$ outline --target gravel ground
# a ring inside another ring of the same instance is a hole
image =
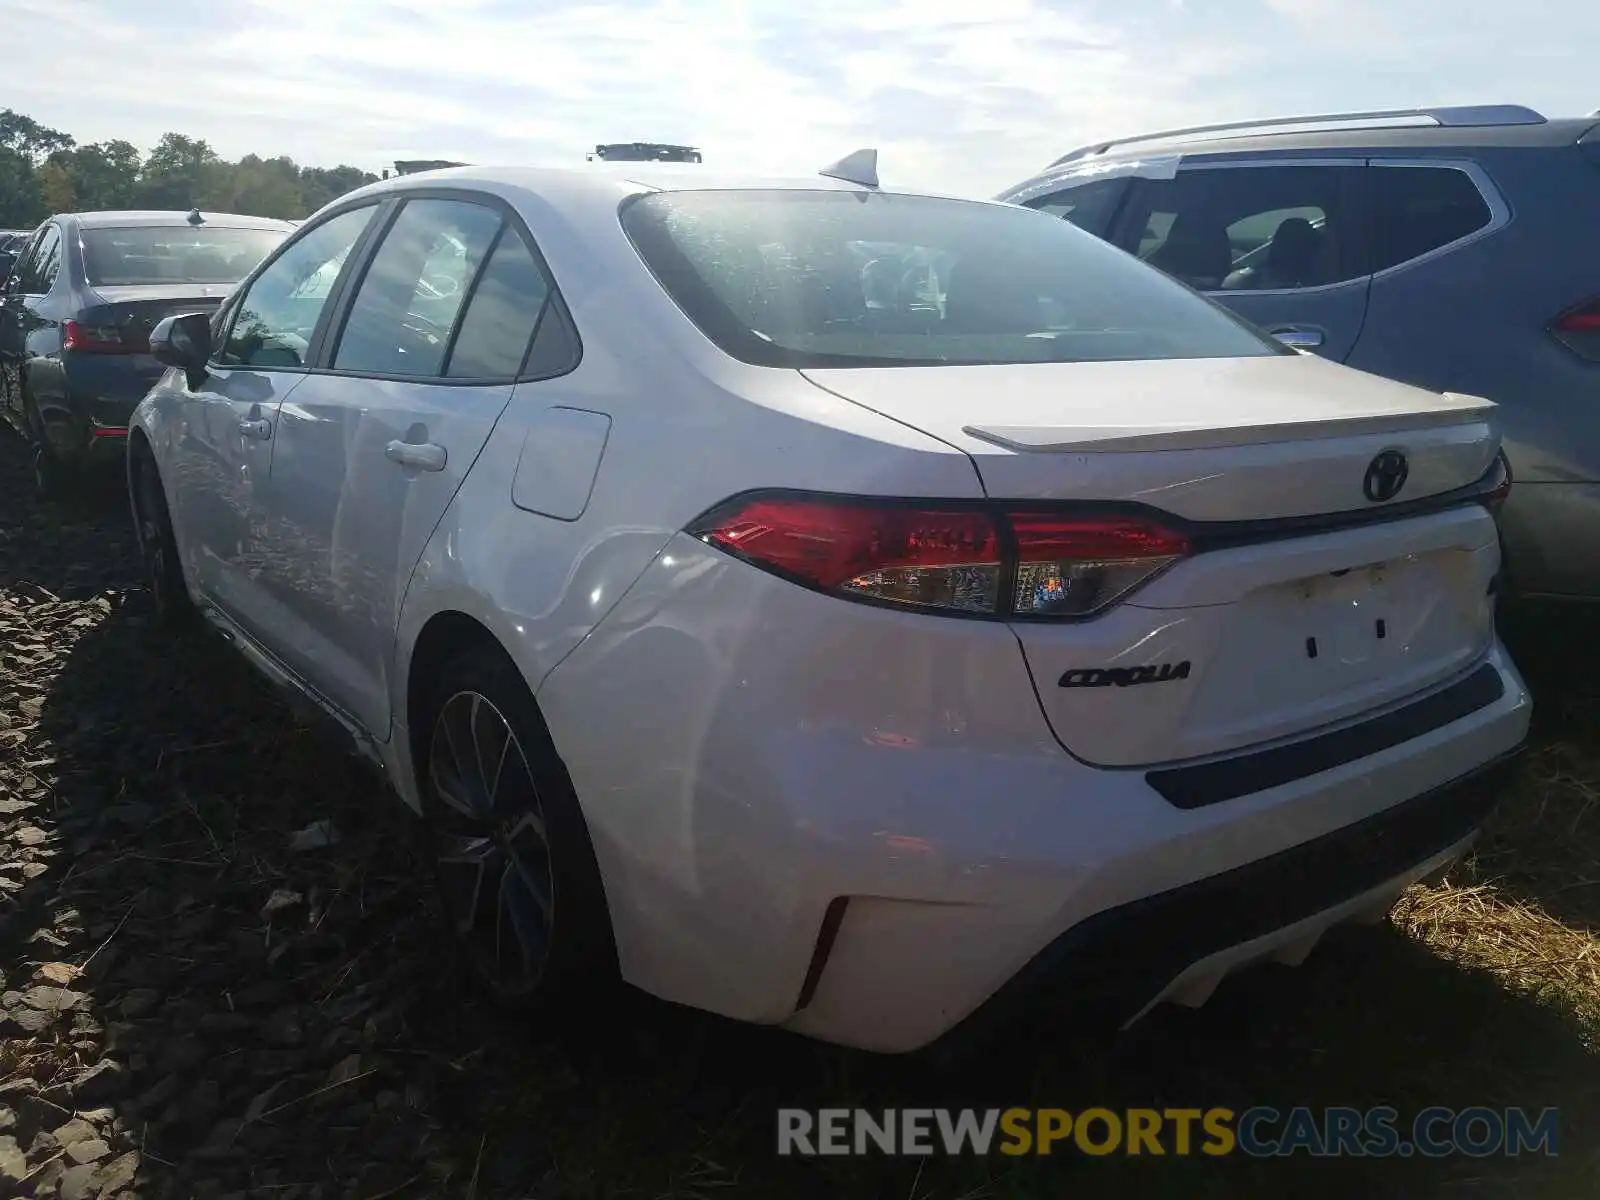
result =
[[[21,444],[0,439],[0,821],[0,1197],[249,1197],[254,1200],[410,1197],[705,1197],[717,1195],[939,1197],[1098,1195],[1584,1196],[1600,1195],[1600,1065],[1594,1052],[1600,1009],[1594,724],[1600,705],[1559,706],[1508,817],[1477,861],[1446,887],[1414,892],[1386,930],[1337,939],[1299,970],[1224,992],[1200,1013],[1166,1010],[1108,1048],[1047,1029],[953,1079],[624,996],[604,1035],[563,1044],[499,1021],[456,989],[396,803],[364,771],[315,740],[224,645],[204,633],[176,643],[152,627],[121,497],[35,508]],[[1556,1104],[1568,1150],[1559,1163],[1198,1163],[1103,1159],[1030,1163],[781,1162],[771,1153],[776,1105],[1162,1104]]]

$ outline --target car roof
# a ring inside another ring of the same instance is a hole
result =
[[[73,220],[82,228],[90,229],[94,228],[165,227],[186,225],[193,210],[177,211],[147,210],[109,210],[101,211],[61,214],[61,219]],[[289,222],[276,219],[228,213],[202,212],[203,227],[220,228],[249,228],[287,231],[293,228]]]
[[[634,162],[630,163],[597,163],[574,167],[498,166],[466,166],[409,174],[370,184],[334,203],[341,203],[356,195],[375,195],[432,188],[463,187],[498,192],[513,189],[534,193],[554,203],[591,201],[614,204],[629,195],[657,191],[746,190],[802,190],[913,195],[984,203],[988,201],[900,186],[882,186],[874,188],[818,174],[799,176],[772,176],[707,170],[703,165],[688,163]]]
[[[1600,123],[1591,118],[1562,118],[1535,125],[1452,127],[1417,126],[1309,131],[1286,131],[1249,135],[1197,135],[1170,140],[1138,142],[1114,146],[1102,154],[1088,154],[1061,166],[1076,166],[1160,155],[1202,154],[1217,155],[1312,149],[1378,150],[1387,148],[1442,149],[1501,146],[1520,147],[1550,147],[1571,145]]]

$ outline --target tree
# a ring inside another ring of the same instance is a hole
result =
[[[79,209],[72,178],[67,169],[59,162],[50,160],[38,167],[36,173],[43,202],[47,210],[52,213],[71,212]]]
[[[174,210],[198,207],[216,208],[211,201],[219,183],[221,161],[206,141],[171,132],[163,135],[143,164],[140,202],[148,208]]]
[[[284,157],[266,160],[252,154],[244,157],[226,173],[230,176],[224,195],[218,199],[218,206],[233,212],[288,220],[303,214],[303,203],[300,170],[291,159]]]
[[[330,169],[307,167],[302,169],[300,175],[304,215],[308,215],[334,200],[355,189],[377,181],[378,176],[350,166],[340,166]]]
[[[70,149],[75,141],[71,136],[42,125],[31,118],[8,109],[0,110],[0,147],[15,151],[34,164],[56,151]]]
[[[141,160],[138,149],[127,141],[114,140],[102,143],[94,143],[52,155],[50,161],[61,165],[69,176],[79,209],[85,211],[124,209],[135,205],[140,182]]]
[[[74,138],[9,109],[0,110],[0,228],[31,229],[53,212],[100,211],[140,207],[185,211],[193,207],[285,219],[303,217],[350,191],[378,178],[353,166],[302,169],[288,156],[268,158],[249,153],[234,164],[221,159],[206,141],[174,132],[166,133],[143,160],[136,146],[120,139],[78,146]]]

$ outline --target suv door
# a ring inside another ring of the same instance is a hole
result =
[[[279,625],[277,595],[294,586],[283,567],[293,551],[285,529],[268,521],[274,435],[282,402],[304,381],[313,350],[324,330],[342,268],[372,223],[377,203],[344,210],[302,230],[260,266],[222,315],[204,383],[191,389],[181,372],[169,372],[167,387],[175,390],[179,435],[168,482],[181,552],[189,559],[200,594],[223,609],[249,635],[270,644]]]
[[[1134,189],[1111,234],[1114,241],[1137,256],[1208,295],[1289,344],[1342,362],[1351,354],[1365,321],[1370,281],[1367,253],[1369,171],[1364,159],[1308,162],[1281,160],[1213,161],[1182,165],[1169,179],[1135,179]]]
[[[560,337],[563,318],[553,315],[553,287],[525,228],[498,200],[472,192],[410,193],[358,273],[321,368],[306,379],[282,410],[273,489],[296,533],[297,584],[283,600],[292,624],[273,648],[299,676],[368,732],[386,738],[390,721],[388,676],[400,606],[415,563],[510,399],[517,377],[545,369],[524,362]],[[546,331],[534,346],[535,328]]]

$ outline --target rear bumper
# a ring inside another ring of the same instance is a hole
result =
[[[1273,953],[1353,911],[1374,907],[1455,854],[1481,820],[1494,776],[1472,791],[1462,781],[1518,749],[1526,737],[1532,705],[1513,664],[1497,644],[1459,678],[1487,672],[1497,685],[1480,706],[1354,756],[1335,755],[1248,792],[1185,808],[1162,795],[1144,770],[1097,768],[1070,757],[1049,732],[1016,640],[1007,628],[850,605],[797,588],[679,536],[591,636],[547,677],[537,696],[583,806],[601,866],[624,978],[666,999],[871,1050],[901,1052],[932,1044],[998,995],[1037,994],[1048,1004],[1082,987],[1088,1000],[1116,995],[1122,1020],[1210,956]],[[627,729],[628,753],[618,755],[614,729]]]
[[[1461,778],[1337,830],[1254,862],[1092,915],[1057,937],[991,998],[940,1041],[952,1051],[968,1048],[1027,1010],[1126,1027],[1162,1001],[1201,1004],[1229,972],[1266,959],[1298,964],[1327,930],[1347,920],[1382,916],[1405,888],[1456,860],[1467,848],[1513,778],[1517,750]]]

